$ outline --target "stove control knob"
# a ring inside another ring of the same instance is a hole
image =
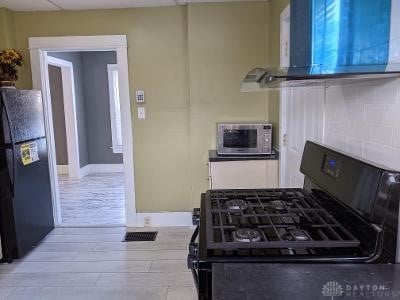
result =
[[[191,255],[189,253],[187,260],[187,265],[188,269],[192,269],[194,270],[198,269],[198,261],[197,256]]]
[[[197,257],[198,251],[198,243],[190,243],[189,246],[189,254],[194,255],[196,255]]]
[[[192,218],[192,224],[196,226],[197,225],[199,225],[200,219],[200,208],[195,208],[193,209]]]

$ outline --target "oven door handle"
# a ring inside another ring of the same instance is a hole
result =
[[[199,292],[199,285],[198,264],[198,244],[196,243],[195,242],[198,236],[199,232],[199,225],[197,225],[194,231],[190,240],[189,248],[189,252],[187,262],[189,270],[190,269],[193,276],[194,281],[197,292],[198,294]]]
[[[192,269],[191,268],[191,272],[194,280],[194,284],[198,295],[199,295],[199,279],[198,272],[196,270]]]
[[[199,225],[197,225],[194,231],[190,240],[191,245],[193,242],[194,244],[197,237],[198,237],[199,229]]]

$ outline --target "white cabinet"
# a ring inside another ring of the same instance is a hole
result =
[[[210,189],[244,189],[267,188],[278,188],[279,184],[279,162],[276,158],[272,160],[251,160],[229,161],[214,161],[209,163]]]

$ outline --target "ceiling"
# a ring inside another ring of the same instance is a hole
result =
[[[73,10],[96,9],[128,8],[137,7],[171,6],[182,5],[189,3],[219,2],[244,2],[255,1],[253,0],[0,0],[0,7],[5,7],[14,11],[39,11],[62,10]],[[258,1],[269,1],[267,0],[255,0]]]

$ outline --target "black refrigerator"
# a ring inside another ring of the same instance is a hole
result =
[[[46,139],[45,132],[42,99],[40,91],[30,90],[21,90],[6,88],[0,88],[0,222],[0,226],[2,261],[9,262],[16,258],[20,258],[42,240],[54,227],[53,211]]]

